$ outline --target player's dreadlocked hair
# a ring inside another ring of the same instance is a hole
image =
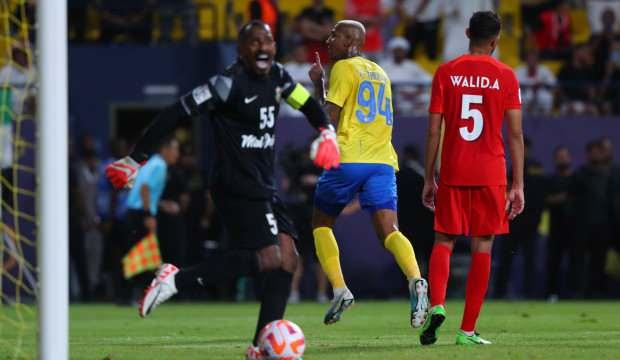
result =
[[[501,28],[501,20],[498,14],[492,11],[479,11],[474,13],[470,19],[469,26],[469,36],[472,43],[478,43],[487,41],[499,35]]]
[[[270,32],[271,31],[270,26],[266,23],[260,20],[252,20],[241,27],[238,34],[238,40],[241,44],[242,43],[246,41],[250,34],[251,29],[255,27],[260,27]]]

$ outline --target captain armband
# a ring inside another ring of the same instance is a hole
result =
[[[293,90],[285,100],[292,107],[298,111],[307,101],[311,96],[307,89],[301,85],[302,84],[297,83]]]

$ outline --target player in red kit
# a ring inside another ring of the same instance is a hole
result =
[[[450,265],[450,258],[456,238],[463,235],[471,237],[471,264],[467,280],[465,308],[460,329],[456,337],[456,344],[491,344],[474,330],[486,292],[490,275],[492,246],[495,235],[508,233],[508,223],[524,209],[523,178],[524,149],[521,121],[521,105],[518,81],[512,69],[490,56],[497,46],[501,25],[498,15],[489,11],[473,13],[466,33],[470,40],[469,53],[444,64],[438,68],[433,81],[426,151],[425,184],[422,196],[423,204],[435,212],[435,240],[429,266],[430,299],[432,307],[421,332],[420,341],[424,346],[437,342],[437,331],[446,318],[445,301]],[[506,117],[508,126],[508,140],[512,165],[512,182],[507,182],[502,126]],[[435,179],[435,166],[440,140],[442,119],[445,125],[438,185]]]

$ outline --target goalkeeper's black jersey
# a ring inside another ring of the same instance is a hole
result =
[[[275,62],[268,76],[259,76],[249,73],[238,60],[222,73],[212,77],[207,83],[194,89],[181,98],[181,103],[188,115],[196,115],[208,113],[214,130],[214,138],[217,151],[214,173],[214,187],[219,190],[253,199],[271,199],[276,190],[274,167],[275,157],[274,145],[275,141],[275,124],[277,120],[281,99],[288,96],[296,85],[283,67]]]

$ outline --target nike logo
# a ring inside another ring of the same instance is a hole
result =
[[[246,97],[244,100],[246,105],[247,104],[248,104],[252,102],[257,99],[258,95],[256,95],[252,97]]]

